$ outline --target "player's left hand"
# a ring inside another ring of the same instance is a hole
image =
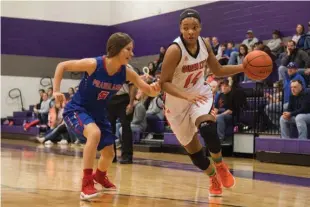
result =
[[[159,82],[154,82],[156,83],[152,83],[150,86],[150,90],[151,89],[149,94],[148,95],[152,97],[155,97],[159,95],[161,90],[161,88]]]
[[[134,109],[133,105],[129,104],[128,104],[126,108],[126,115],[128,115],[132,113],[133,111],[133,107]]]

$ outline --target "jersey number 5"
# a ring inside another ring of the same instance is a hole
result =
[[[101,91],[98,95],[97,100],[106,99],[109,94],[109,92],[105,91]]]
[[[193,73],[189,75],[188,76],[186,79],[184,86],[184,88],[188,88],[188,87],[190,84],[191,82],[193,85],[194,86],[195,85],[201,76],[203,72],[201,71],[194,76],[195,73]]]

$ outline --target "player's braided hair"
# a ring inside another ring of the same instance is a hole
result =
[[[107,51],[107,57],[111,58],[119,54],[120,51],[127,45],[131,42],[133,41],[131,37],[128,34],[119,32],[117,33],[115,33],[110,36],[107,42],[106,53]]]

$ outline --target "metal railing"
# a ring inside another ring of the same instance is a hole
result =
[[[25,111],[25,109],[23,105],[22,94],[20,89],[18,88],[15,88],[11,89],[8,93],[9,97],[12,99],[16,99],[20,98],[21,108],[22,111]],[[17,92],[17,94],[14,94],[14,92]]]

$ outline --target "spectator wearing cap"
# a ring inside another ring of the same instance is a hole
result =
[[[253,32],[252,30],[248,30],[246,34],[247,35],[247,39],[246,39],[241,43],[246,45],[247,45],[247,46],[249,50],[249,52],[252,51],[253,48],[255,43],[257,43],[259,40],[255,37]]]
[[[272,40],[270,40],[267,44],[267,45],[270,49],[272,53],[276,56],[278,56],[281,52],[282,45],[282,41],[281,36],[282,38],[280,31],[276,30],[274,30],[272,34]]]
[[[232,89],[230,85],[228,80],[224,80],[220,85],[221,91],[220,95],[218,97],[216,102],[215,103],[214,114],[216,114],[217,130],[218,135],[221,141],[222,140],[223,141],[225,137],[225,130],[227,127],[227,125],[232,124],[232,119],[234,107],[234,101]]]
[[[251,52],[254,47],[254,44],[258,42],[258,40],[254,35],[253,31],[252,30],[248,30],[246,34],[247,38],[248,39],[243,40],[242,44],[246,45],[248,49],[248,52]],[[236,65],[237,63],[238,52],[232,52],[230,58],[228,62],[228,65]]]
[[[297,80],[301,81],[303,89],[304,88],[306,88],[306,84],[304,79],[301,74],[298,73],[298,66],[295,62],[291,62],[287,65],[288,71],[287,69],[287,74],[284,81],[284,105],[285,103],[284,109],[286,109],[288,105],[289,98],[291,94],[290,84],[292,80],[293,81]]]
[[[307,124],[310,124],[310,96],[309,89],[307,92],[304,88],[301,81],[299,80],[293,80],[290,84],[291,95],[290,96],[289,101],[288,108],[283,114],[280,119],[281,135],[282,138],[290,138],[290,129],[289,124],[296,124],[298,132],[298,138],[301,139],[307,139],[308,132],[307,129]]]
[[[286,51],[281,60],[281,65],[278,69],[279,77],[279,81],[284,80],[285,77],[287,72],[287,69],[286,64],[287,66],[290,62],[294,62],[299,66],[298,71],[299,73],[303,74],[306,68],[310,68],[310,56],[304,51],[302,49],[296,48],[296,44],[293,40],[289,40],[287,44],[287,48]]]

